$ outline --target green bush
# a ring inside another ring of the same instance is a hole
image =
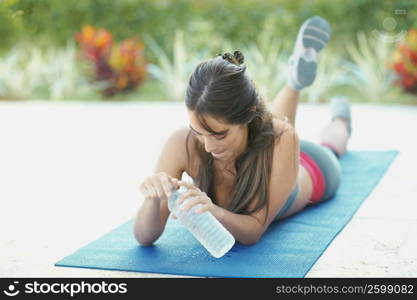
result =
[[[77,59],[77,50],[74,42],[70,42],[65,48],[59,49],[50,48],[46,51],[23,43],[15,45],[9,52],[0,57],[0,99],[14,100],[41,99],[59,100],[70,99],[82,99],[97,98],[98,92],[102,87],[97,84],[89,82],[82,67]]]
[[[275,70],[284,70],[283,65],[292,50],[298,29],[305,19],[313,15],[320,15],[327,19],[332,26],[332,38],[326,51],[326,57],[316,82],[324,82],[305,94],[310,102],[324,101],[330,95],[341,89],[353,89],[351,85],[347,85],[341,66],[346,66],[346,60],[353,61],[348,50],[353,47],[360,47],[357,37],[357,32],[363,32],[369,36],[385,30],[383,23],[388,17],[394,17],[397,26],[394,32],[404,30],[417,25],[417,0],[359,0],[351,1],[331,0],[302,0],[298,1],[284,0],[215,0],[211,1],[199,0],[120,0],[116,1],[104,0],[0,0],[0,32],[2,39],[0,46],[0,63],[9,66],[3,70],[20,70],[11,59],[18,43],[22,41],[45,54],[50,49],[66,49],[67,42],[73,42],[74,36],[85,24],[105,28],[113,33],[116,43],[137,35],[143,41],[154,41],[145,44],[145,54],[147,61],[153,65],[153,75],[159,82],[144,82],[149,95],[161,84],[167,88],[181,81],[180,89],[174,96],[170,90],[170,98],[180,99],[181,91],[189,70],[180,68],[176,62],[179,58],[186,57],[187,65],[196,64],[195,59],[207,59],[220,52],[242,50],[247,59],[248,69],[262,94],[269,100],[283,83],[285,76],[284,72],[274,74]],[[178,31],[184,32],[186,53],[182,56],[175,52],[173,46],[179,43],[175,38]],[[10,78],[0,78],[0,91],[13,90],[11,86],[18,87]],[[72,97],[66,93],[69,89],[61,87],[56,92],[47,94],[50,99]],[[366,68],[354,62],[363,75]],[[16,81],[24,84],[26,80],[18,75]],[[397,9],[402,9],[406,14],[394,15]],[[157,91],[158,99],[163,95],[163,91]],[[140,92],[125,97],[136,97]],[[39,90],[34,83],[33,92]]]
[[[11,40],[16,38],[16,30],[8,30],[9,26],[16,28],[21,19],[24,36],[36,43],[51,43],[57,46],[63,46],[85,24],[106,28],[121,40],[137,35],[143,38],[150,35],[166,52],[173,45],[176,28],[201,38],[195,46],[198,50],[207,49],[214,54],[221,47],[221,40],[228,40],[235,48],[242,47],[251,42],[255,41],[261,29],[265,19],[272,16],[278,20],[274,33],[279,38],[291,44],[300,25],[310,15],[320,15],[328,19],[332,26],[334,36],[331,46],[343,52],[345,44],[354,40],[358,31],[369,33],[373,30],[382,30],[384,17],[395,16],[399,27],[408,28],[417,23],[416,0],[388,0],[384,1],[372,0],[339,1],[335,0],[304,0],[300,1],[276,0],[229,0],[221,1],[185,0],[120,0],[116,1],[102,0],[68,0],[64,1],[48,0],[5,0],[0,6],[0,25],[4,24],[2,39]],[[394,16],[394,9],[405,9],[406,15]],[[151,61],[155,58],[150,54]],[[212,40],[213,35],[216,39]]]
[[[7,0],[3,1],[0,1],[0,35],[1,39],[0,46],[0,51],[4,53],[8,49],[13,46],[13,45],[18,39],[22,30],[22,19],[23,11],[16,9],[12,9],[12,6],[14,6],[16,1],[12,0]]]

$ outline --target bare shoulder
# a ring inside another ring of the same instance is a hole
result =
[[[280,177],[284,174],[288,175],[291,173],[295,176],[298,172],[299,157],[300,151],[300,140],[298,135],[294,127],[290,123],[280,120],[274,120],[274,128],[277,135],[279,135],[275,142],[273,153],[272,179],[273,181],[277,180],[276,176]]]
[[[169,140],[173,145],[174,146],[180,147],[185,147],[185,143],[190,130],[186,127],[181,127],[176,129],[170,134],[169,139]]]
[[[294,127],[289,123],[287,121],[276,118],[274,118],[273,121],[273,125],[275,133],[282,137],[276,140],[275,146],[282,145],[281,141],[281,138],[285,139],[287,139],[291,137],[294,138],[298,139],[298,135]]]
[[[156,172],[163,171],[168,173],[176,178],[181,178],[181,173],[187,169],[187,159],[186,142],[189,129],[185,127],[180,128],[176,129],[170,134],[165,142],[160,154],[158,162]]]

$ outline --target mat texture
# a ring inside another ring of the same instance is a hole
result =
[[[388,151],[350,151],[341,158],[342,170],[342,182],[335,197],[325,202],[308,207],[301,212],[284,220],[272,224],[257,244],[246,246],[237,243],[224,257],[217,259],[211,256],[187,230],[177,221],[169,218],[165,231],[152,247],[139,246],[132,235],[133,220],[131,220],[54,264],[60,266],[143,272],[212,277],[304,277],[335,237],[343,228],[380,180],[398,153],[395,149]]]

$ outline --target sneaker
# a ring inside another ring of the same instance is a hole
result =
[[[352,130],[351,123],[351,115],[350,102],[346,99],[348,98],[340,97],[334,97],[330,100],[331,120],[332,121],[336,118],[342,118],[348,122],[348,131],[350,137],[351,135]]]
[[[303,88],[312,84],[316,76],[317,68],[317,54],[326,46],[329,41],[331,33],[331,29],[329,23],[324,19],[318,16],[314,16],[306,20],[301,27],[298,34],[294,49],[294,51],[289,60],[290,72],[289,80],[291,86],[297,90],[301,90]]]

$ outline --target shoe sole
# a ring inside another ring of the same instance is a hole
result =
[[[316,16],[306,20],[302,26],[297,39],[297,43],[301,42],[303,48],[312,48],[317,53],[326,46],[330,38],[330,33],[331,31],[330,26],[327,21],[320,17]],[[307,61],[301,54],[296,63],[295,69],[297,73],[296,76],[298,83],[302,86],[308,86],[312,84],[316,76],[317,70],[317,64],[315,60],[311,61]],[[301,47],[297,44],[296,48]],[[305,52],[303,50],[303,55]],[[303,72],[300,70],[304,70]]]

